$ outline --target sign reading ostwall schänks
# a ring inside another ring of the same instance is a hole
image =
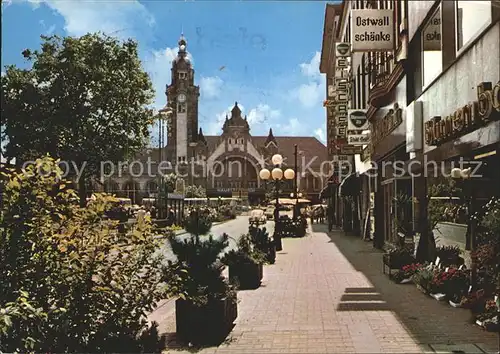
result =
[[[351,52],[370,51],[390,51],[394,49],[395,37],[393,14],[393,10],[385,10],[365,9],[361,10],[351,10]]]

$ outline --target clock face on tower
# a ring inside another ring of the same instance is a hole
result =
[[[179,93],[178,100],[180,103],[184,103],[186,100],[186,95],[182,93],[180,95]]]

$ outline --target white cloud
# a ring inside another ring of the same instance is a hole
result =
[[[315,134],[322,143],[326,143],[326,134],[324,130],[325,129],[319,128],[314,131]]]
[[[80,36],[90,32],[95,32],[100,31],[107,34],[123,38],[135,37],[138,26],[145,23],[151,27],[155,23],[154,18],[144,6],[138,0],[118,1],[107,2],[105,1],[76,1],[44,0],[28,0],[36,9],[40,4],[44,4],[61,15],[65,21],[65,29],[68,34],[74,36]]]
[[[264,123],[270,119],[275,119],[281,117],[281,111],[272,109],[269,105],[265,104],[259,104],[257,107],[250,110],[247,116],[248,122],[251,127],[255,125]]]
[[[318,105],[321,101],[325,93],[326,77],[320,73],[319,68],[320,56],[320,52],[316,52],[310,62],[298,64],[302,73],[307,79],[307,83],[302,84],[296,88],[292,90],[291,99],[299,100],[302,106],[308,108],[312,108]]]
[[[304,133],[306,129],[306,127],[296,118],[292,118],[285,124],[276,124],[276,126],[282,134],[279,135],[287,135],[291,136],[300,135],[305,135]]]
[[[319,83],[313,82],[309,82],[311,83],[301,85],[292,92],[292,97],[298,99],[303,106],[307,108],[311,108],[317,106],[321,100],[324,94],[323,86]]]
[[[171,81],[171,70],[172,62],[177,56],[178,48],[170,48],[168,47],[164,49],[151,51],[144,61],[144,67],[146,71],[150,75],[156,94],[154,105],[155,108],[160,108],[165,106],[166,102],[165,91],[166,87]],[[188,58],[193,64],[193,57],[188,53]]]
[[[224,83],[223,80],[216,76],[214,77],[201,77],[199,84],[202,98],[211,99],[219,97],[223,83]]]
[[[302,63],[299,65],[301,69],[302,74],[306,76],[314,79],[318,79],[321,75],[319,68],[320,64],[321,56],[321,52],[317,51],[309,63]]]

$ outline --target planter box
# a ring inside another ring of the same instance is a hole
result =
[[[259,287],[261,283],[263,276],[263,265],[249,262],[250,263],[243,263],[229,266],[229,278],[231,282],[235,281],[239,284],[239,289],[243,290],[248,289],[255,289]]]
[[[411,257],[404,257],[392,256],[389,254],[384,254],[383,257],[383,273],[386,274],[386,268],[388,268],[388,274],[391,275],[391,270],[396,269],[400,270],[403,267],[407,265],[411,264],[415,262],[415,259]]]
[[[178,338],[183,341],[195,344],[210,344],[217,345],[221,343],[232,329],[234,321],[237,317],[237,300],[235,296],[234,298],[227,298],[219,300],[213,300],[202,306],[195,306],[190,300],[177,299],[175,304],[176,306],[176,331]]]

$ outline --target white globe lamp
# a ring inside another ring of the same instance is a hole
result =
[[[280,165],[283,161],[283,159],[281,155],[280,154],[277,154],[273,155],[271,160],[272,160],[273,165]]]
[[[268,180],[270,178],[271,174],[271,172],[267,169],[262,169],[259,173],[259,177],[263,180]]]
[[[272,171],[272,178],[275,180],[281,180],[283,177],[283,171],[279,168],[274,168]]]

